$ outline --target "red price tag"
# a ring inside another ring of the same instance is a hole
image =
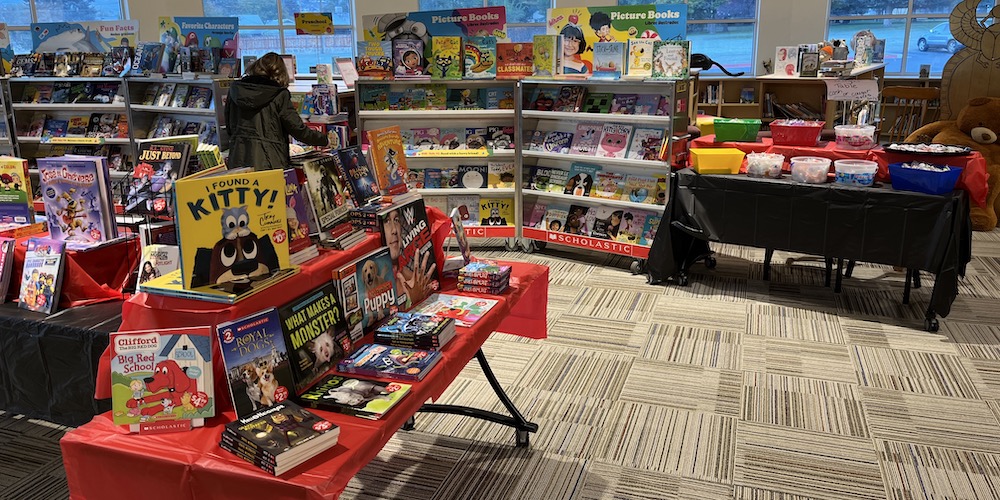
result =
[[[274,394],[274,398],[276,402],[283,402],[288,399],[289,392],[287,388],[282,385],[275,390]]]

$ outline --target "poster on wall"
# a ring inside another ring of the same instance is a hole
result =
[[[362,16],[363,37],[365,41],[381,41],[410,38],[423,40],[425,49],[431,46],[429,42],[431,36],[494,36],[500,41],[506,40],[506,11],[504,6],[489,7],[375,15]]]
[[[14,53],[11,44],[8,28],[6,23],[0,23],[0,64],[2,64],[2,74],[6,75],[10,74]]]
[[[33,52],[38,53],[61,52],[109,52],[113,47],[122,46],[128,46],[135,47],[138,39],[139,22],[132,20],[120,21],[93,21],[70,23],[32,23],[30,27],[31,31]]]
[[[332,35],[334,31],[333,18],[332,13],[295,12],[294,17],[297,35]]]
[[[222,58],[236,58],[238,50],[238,31],[239,23],[238,18],[232,17],[159,17],[160,42],[165,43],[167,50],[178,47],[187,47],[203,49],[220,48]]]
[[[687,4],[662,4],[654,5],[552,8],[547,11],[547,33],[551,35],[564,35],[564,70],[568,73],[591,73],[593,69],[593,47],[595,42],[626,42],[630,38],[641,38],[659,40],[682,40],[686,38],[687,13]]]

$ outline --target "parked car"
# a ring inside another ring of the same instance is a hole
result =
[[[921,53],[933,48],[941,48],[945,49],[949,52],[954,53],[965,47],[952,36],[948,22],[944,22],[937,25],[922,35],[917,42],[917,48]]]

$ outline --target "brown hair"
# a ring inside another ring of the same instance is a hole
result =
[[[269,52],[258,59],[247,69],[247,76],[253,75],[266,77],[276,82],[282,87],[287,87],[290,79],[284,62],[280,55],[273,52]]]

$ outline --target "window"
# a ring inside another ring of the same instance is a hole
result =
[[[949,15],[961,0],[883,0],[879,1],[841,0],[832,0],[827,39],[846,39],[849,44],[858,31],[869,30],[878,38],[886,40],[885,59],[887,73],[918,74],[922,65],[929,65],[931,73],[939,76],[951,54],[965,47],[952,36],[949,25]],[[983,19],[992,8],[994,1],[986,0],[978,5],[976,16]]]
[[[512,42],[531,42],[534,35],[546,33],[545,23],[548,8],[552,7],[552,0],[419,0],[419,11],[446,10],[464,8],[498,6],[504,6],[506,11],[507,33]]]
[[[0,21],[8,24],[12,48],[15,54],[23,54],[31,52],[32,48],[30,25],[33,22],[107,21],[125,19],[126,8],[124,0],[0,0]]]
[[[754,45],[758,0],[688,0],[688,8],[687,39],[691,41],[691,53],[703,53],[730,71],[753,73]],[[680,0],[619,0],[618,5],[673,4],[685,3]],[[708,73],[721,73],[717,68],[713,67]]]
[[[351,0],[203,0],[205,16],[214,17],[235,17],[239,19],[241,55],[253,55],[260,56],[268,52],[296,55],[297,73],[309,73],[309,68],[321,63],[332,64],[335,57],[353,57],[355,46],[352,5]],[[333,14],[334,35],[297,35],[295,31],[294,12],[329,12]]]

